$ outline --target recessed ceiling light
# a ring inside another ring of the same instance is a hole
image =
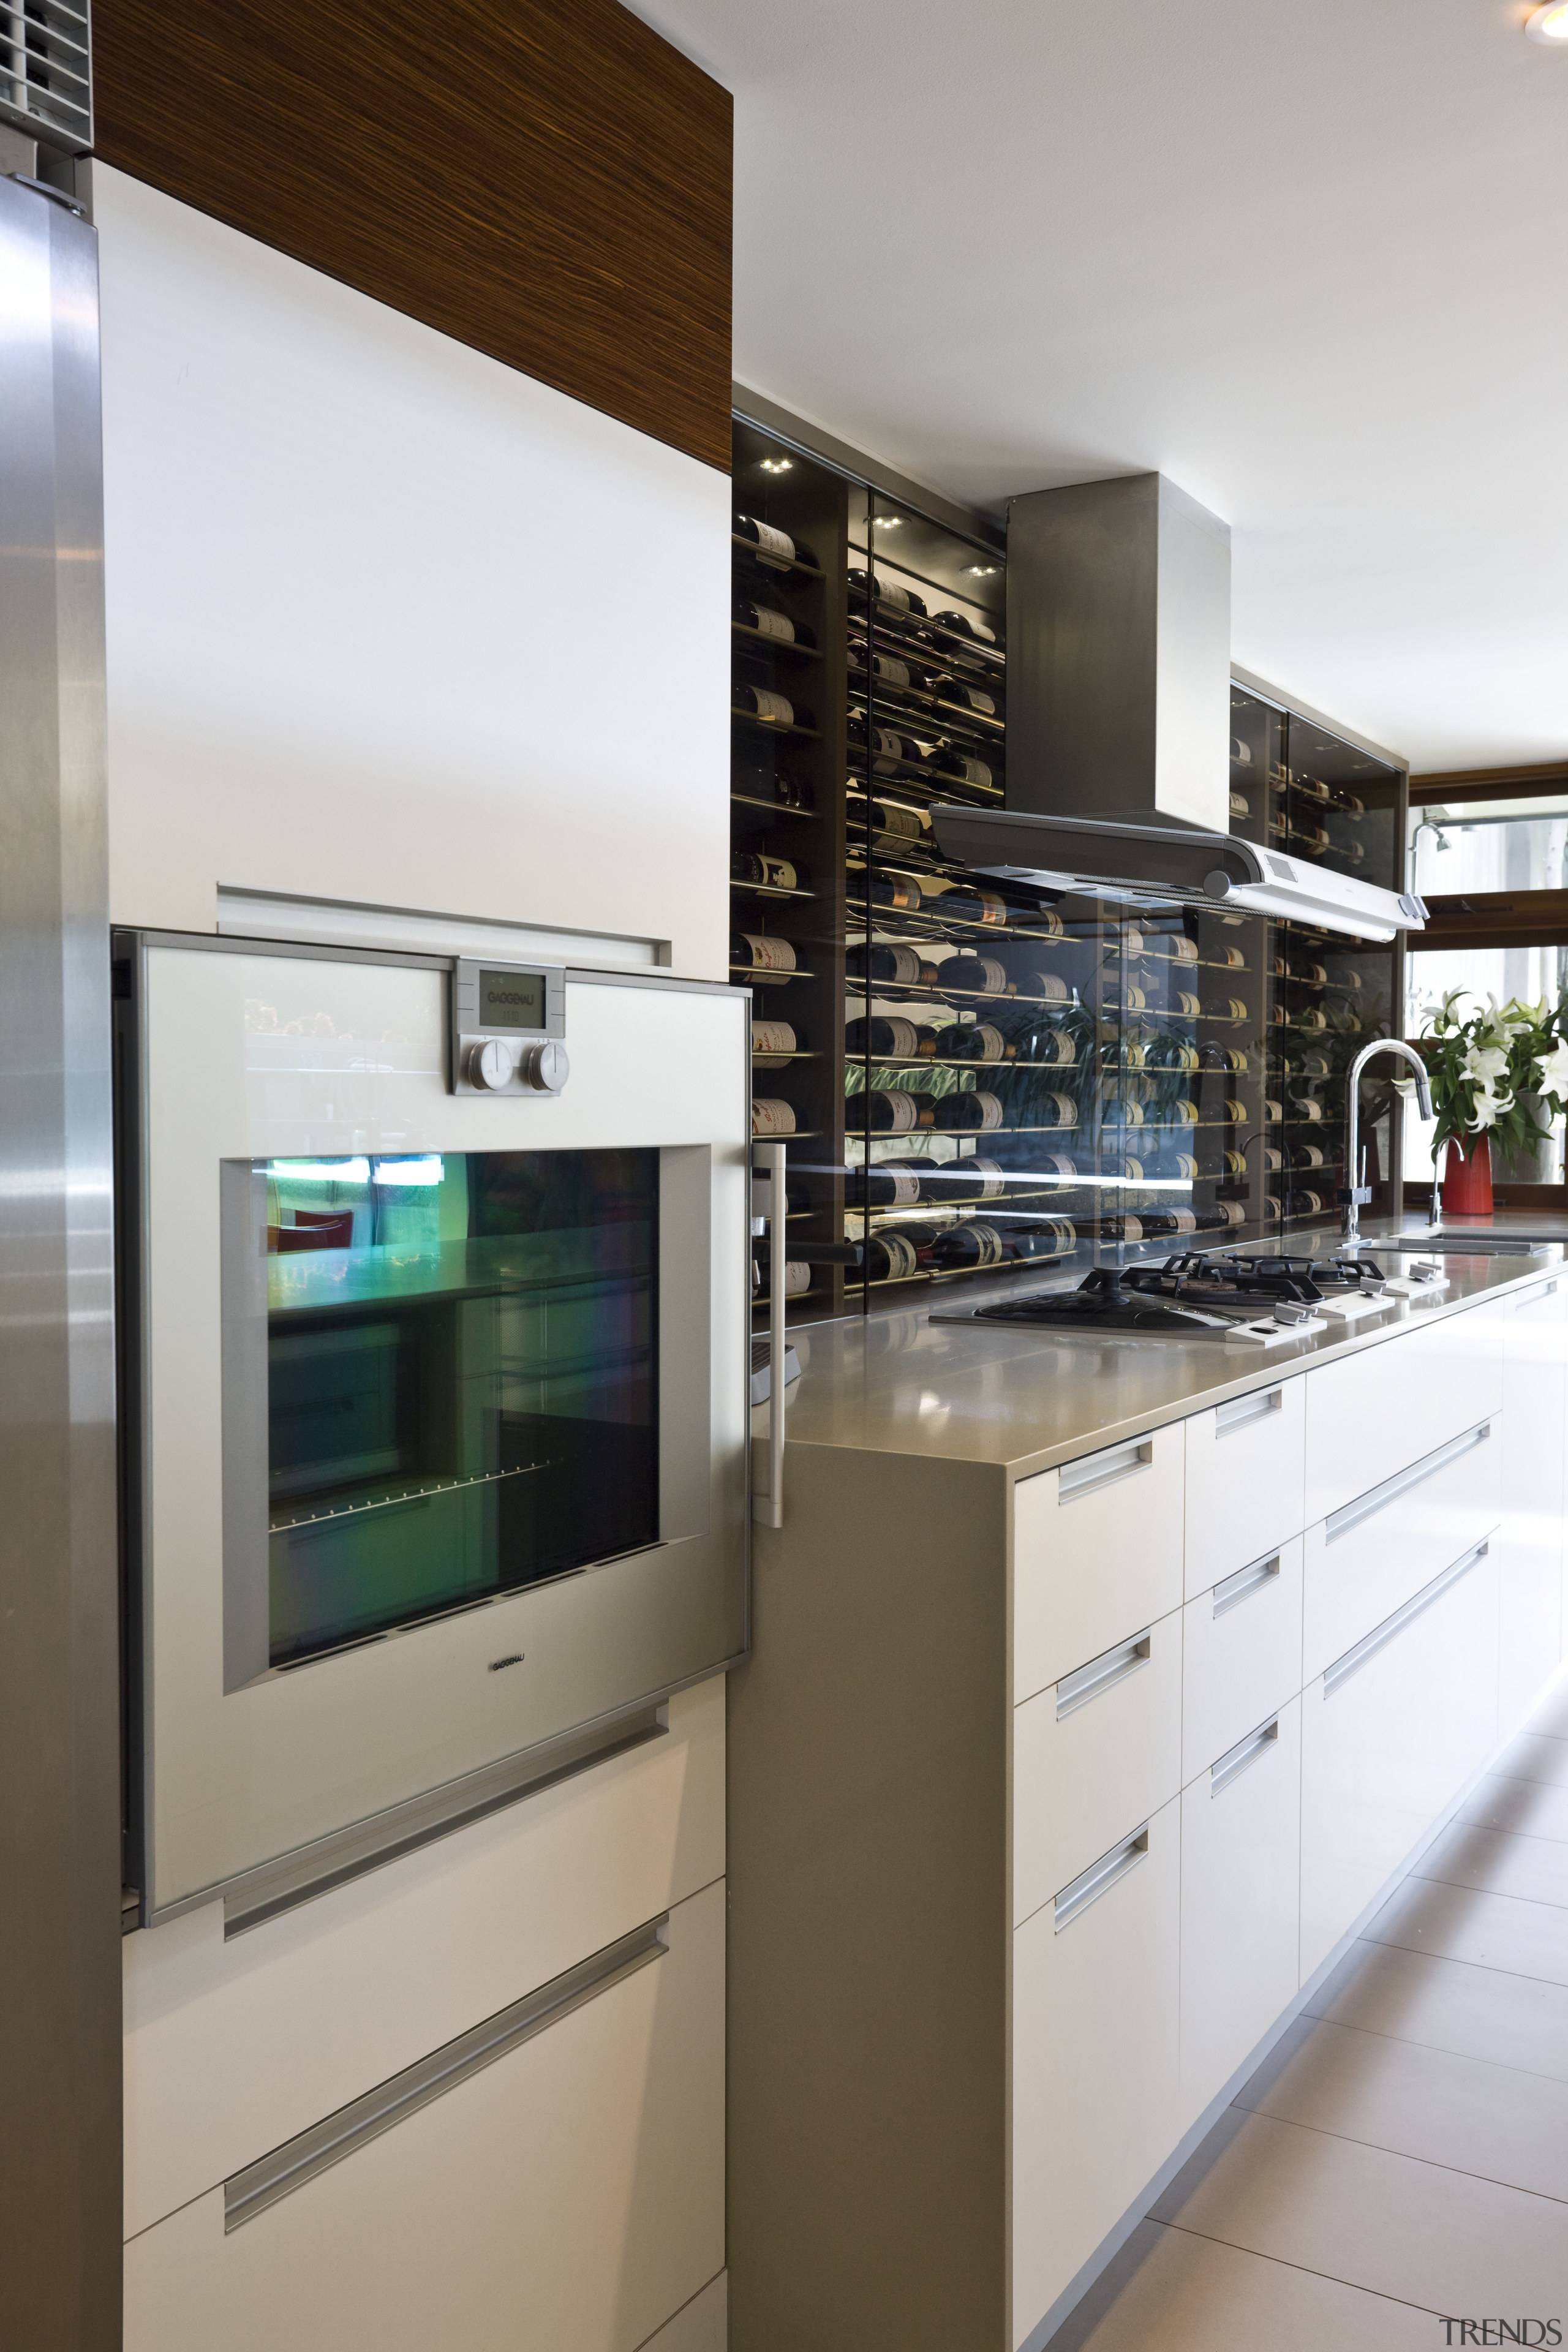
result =
[[[767,458],[761,461],[761,469],[771,474],[777,474],[792,469],[794,461],[784,458]]]
[[[994,576],[1001,568],[997,565],[971,564],[963,568],[967,575],[978,577],[985,577]]]
[[[873,520],[878,529],[889,529],[901,527],[901,518],[895,516],[874,516]],[[1568,6],[1568,0],[1564,0],[1564,5]]]
[[[1548,0],[1548,4],[1535,7],[1527,19],[1524,29],[1531,39],[1542,45],[1568,47],[1568,0]]]

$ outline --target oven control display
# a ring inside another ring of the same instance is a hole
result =
[[[560,967],[484,963],[464,959],[454,962],[451,990],[451,1087],[457,1093],[551,1096],[561,1092],[570,1072],[565,1041],[565,974]]]
[[[509,968],[492,969],[481,967],[479,972],[479,1026],[484,1029],[525,1030],[542,1034],[546,1028],[546,973]]]

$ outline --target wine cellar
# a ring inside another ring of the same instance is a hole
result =
[[[942,861],[928,814],[937,802],[1006,804],[1005,542],[981,517],[966,534],[740,420],[734,446],[731,973],[753,992],[753,1134],[787,1149],[790,1318],[821,1320],[979,1275],[1073,1277],[1121,1255],[1329,1228],[1340,1214],[1348,1066],[1363,1045],[1393,1030],[1401,951],[1249,914],[1182,907],[1149,912],[986,881]],[[1401,887],[1405,775],[1325,727],[1237,684],[1231,699],[1230,826],[1236,834],[1384,887]],[[1394,1167],[1392,1087],[1369,1073],[1361,1125],[1376,1211]]]

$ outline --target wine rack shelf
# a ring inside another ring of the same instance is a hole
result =
[[[968,873],[936,855],[928,813],[934,802],[1005,803],[1006,766],[1005,571],[994,547],[941,527],[874,486],[844,478],[747,425],[736,425],[734,662],[731,839],[736,852],[785,860],[802,877],[795,890],[735,877],[732,977],[755,990],[754,1097],[786,1103],[790,1231],[806,1244],[860,1244],[863,1266],[802,1262],[788,1312],[797,1321],[862,1311],[970,1278],[1063,1281],[1131,1250],[1288,1237],[1334,1220],[1344,1171],[1345,1074],[1356,1050],[1388,1029],[1403,992],[1398,950],[1248,915],[1173,907],[1137,915],[1085,897],[1052,899]],[[1237,687],[1232,698],[1231,827],[1244,837],[1386,887],[1401,885],[1405,783],[1400,769]],[[1375,1194],[1392,1166],[1391,1088],[1368,1083],[1362,1110]],[[745,932],[789,940],[795,970],[755,969]],[[785,725],[747,709],[747,689],[783,696],[812,722]]]

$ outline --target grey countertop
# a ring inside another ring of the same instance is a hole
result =
[[[1568,1217],[1500,1214],[1474,1223],[1480,1232],[1559,1234],[1527,1256],[1442,1255],[1450,1287],[1433,1299],[1394,1304],[1339,1335],[1330,1331],[1265,1349],[1226,1343],[1068,1339],[1052,1331],[931,1321],[932,1312],[980,1303],[987,1294],[973,1284],[928,1292],[920,1305],[792,1331],[804,1372],[788,1391],[786,1431],[789,1443],[987,1463],[1026,1475],[1276,1381],[1280,1377],[1370,1348],[1497,1293],[1549,1278],[1561,1268],[1568,1244]],[[1337,1235],[1289,1237],[1297,1255],[1333,1255]],[[1363,1229],[1374,1257],[1376,1239],[1400,1229],[1373,1222]],[[1407,1219],[1405,1232],[1421,1231],[1425,1221]],[[1391,1256],[1378,1262],[1392,1274],[1399,1262]]]

